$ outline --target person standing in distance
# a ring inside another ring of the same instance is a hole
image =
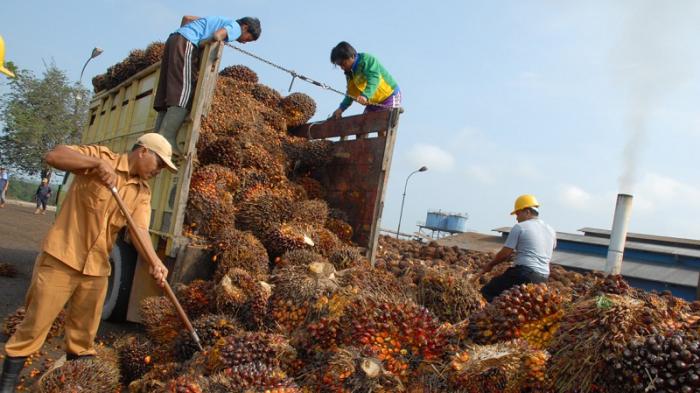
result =
[[[515,215],[518,223],[512,228],[503,247],[482,270],[482,274],[488,273],[498,264],[509,259],[515,251],[515,264],[499,276],[495,277],[481,289],[482,294],[489,303],[502,292],[514,286],[522,284],[547,282],[549,274],[549,267],[554,249],[556,245],[556,233],[551,227],[539,218],[539,203],[533,195],[521,195],[516,200],[511,215]]]
[[[246,17],[236,20],[218,16],[200,17],[187,15],[182,18],[181,27],[169,36],[166,42],[161,63],[160,76],[154,103],[154,110],[158,113],[154,131],[164,136],[171,145],[175,154],[181,154],[180,150],[176,143],[178,130],[184,121],[190,108],[191,100],[193,96],[199,68],[199,49],[208,43],[222,41],[230,42],[234,40],[244,44],[258,39],[261,33],[260,21],[253,17]]]

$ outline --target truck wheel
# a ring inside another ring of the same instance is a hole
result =
[[[137,253],[134,247],[124,240],[124,231],[121,231],[118,236],[110,255],[111,273],[108,283],[108,290],[105,299],[102,315],[103,320],[118,322],[123,322],[126,318],[135,269],[137,261]]]

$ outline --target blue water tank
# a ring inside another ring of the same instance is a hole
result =
[[[426,223],[426,227],[440,229],[444,229],[446,225],[447,214],[439,211],[429,211],[427,214]]]
[[[466,230],[468,217],[466,215],[458,214],[451,214],[446,217],[446,230],[454,232],[465,232]]]

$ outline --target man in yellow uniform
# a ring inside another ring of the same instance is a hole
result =
[[[147,181],[158,175],[163,168],[178,170],[172,162],[172,147],[162,135],[149,133],[139,137],[129,154],[117,154],[105,147],[96,145],[76,146],[58,146],[46,154],[45,159],[48,164],[58,169],[68,171],[76,175],[55,222],[43,242],[42,250],[37,258],[26,300],[26,315],[14,334],[5,345],[6,356],[0,381],[0,393],[12,393],[27,356],[39,350],[44,343],[51,324],[66,305],[65,341],[67,361],[95,354],[94,341],[98,329],[111,268],[108,257],[119,231],[126,225],[126,219],[111,194],[110,187],[115,186],[133,217],[137,227],[128,230],[147,233],[151,211],[151,194]],[[149,242],[145,249],[136,248],[146,261],[155,260],[149,271],[160,285],[164,286],[168,271]]]

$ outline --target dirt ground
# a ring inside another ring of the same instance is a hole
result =
[[[42,240],[54,221],[55,213],[48,210],[45,215],[34,215],[34,209],[32,205],[24,203],[10,203],[0,210],[0,263],[11,263],[19,270],[17,276],[12,278],[0,277],[0,320],[4,320],[5,316],[13,312],[24,303],[24,297],[30,281],[34,262],[39,251]],[[48,341],[40,353],[32,357],[32,364],[27,367],[23,376],[23,386],[29,386],[38,375],[51,365],[52,361],[63,355],[62,337],[58,337]],[[133,324],[120,324],[101,322],[98,340],[126,332],[132,332],[140,330],[140,326]],[[8,338],[0,331],[0,358],[4,358],[4,345]]]

